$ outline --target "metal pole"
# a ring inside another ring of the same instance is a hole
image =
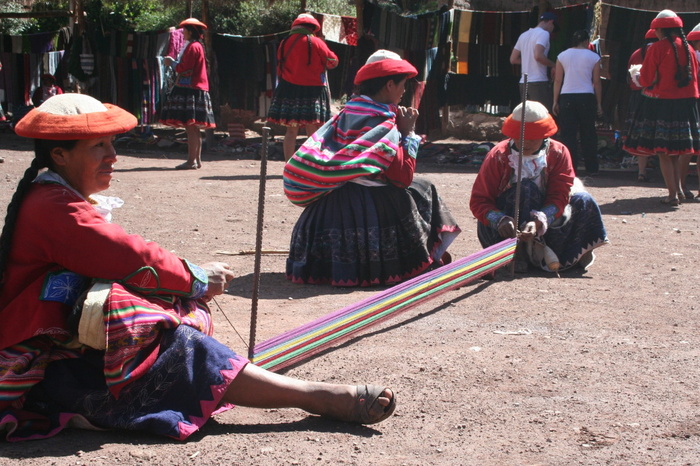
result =
[[[254,269],[252,295],[252,301],[249,344],[248,349],[248,358],[252,361],[254,354],[256,335],[257,316],[259,292],[262,240],[263,225],[267,162],[267,157],[270,127],[263,127],[262,132],[261,162],[259,188],[256,239]]]
[[[519,225],[520,217],[519,213],[520,209],[521,187],[521,182],[523,149],[525,137],[525,113],[527,98],[528,77],[526,72],[523,76],[523,89],[521,107],[521,126],[520,131],[518,164],[516,182],[516,194],[514,212],[514,219],[516,234],[516,238],[519,231]],[[515,259],[511,263],[511,273],[515,275]]]
[[[523,74],[523,89],[524,87],[521,111],[521,122],[519,146],[518,168],[517,170],[516,193],[514,218],[516,231],[519,231],[519,215],[521,191],[521,181],[523,150],[525,135],[525,117],[527,89],[528,83],[528,78],[527,74]]]

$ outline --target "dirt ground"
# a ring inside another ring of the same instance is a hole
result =
[[[635,172],[604,171],[599,177],[584,180],[601,207],[611,244],[597,250],[598,259],[587,274],[578,270],[555,276],[537,272],[475,283],[441,295],[336,348],[287,371],[288,375],[329,382],[382,383],[394,389],[399,403],[395,416],[377,426],[359,427],[324,420],[296,410],[258,410],[237,408],[213,418],[185,444],[133,432],[66,431],[51,439],[18,444],[0,443],[0,464],[27,465],[136,464],[308,464],[449,465],[696,464],[700,462],[700,379],[699,284],[700,203],[685,204],[673,210],[658,202],[664,191],[659,172],[650,183],[637,183]],[[110,193],[127,202],[114,217],[128,232],[137,233],[194,262],[227,260],[239,275],[217,302],[235,326],[235,331],[215,305],[213,311],[219,340],[247,354],[254,256],[221,254],[254,249],[260,162],[219,153],[206,153],[201,171],[173,171],[185,157],[183,151],[148,150],[119,147],[121,155]],[[381,291],[293,285],[284,278],[284,255],[265,255],[262,260],[257,339],[261,341]],[[456,259],[477,251],[476,222],[468,209],[469,193],[477,172],[474,167],[419,161],[418,174],[432,179],[464,230],[450,250]],[[301,210],[285,200],[281,183],[282,162],[270,161],[266,181],[263,249],[287,250],[291,230]],[[4,209],[32,155],[30,144],[8,133],[0,134],[0,204]],[[697,193],[698,179],[693,175],[689,185]]]

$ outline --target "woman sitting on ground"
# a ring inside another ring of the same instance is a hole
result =
[[[519,146],[523,103],[518,105],[504,123],[502,132],[509,138],[497,144],[487,155],[473,185],[470,201],[471,211],[478,221],[476,233],[484,249],[508,238],[519,236],[521,240],[516,253],[515,272],[526,272],[530,264],[547,271],[560,271],[579,265],[587,271],[595,259],[594,249],[608,242],[599,207],[593,197],[579,186],[575,188],[575,175],[568,149],[562,143],[549,138],[557,132],[557,125],[543,104],[526,100],[524,140],[522,150]],[[522,156],[519,208],[516,206],[520,152]],[[519,226],[514,223],[516,208],[518,208]],[[553,254],[544,257],[545,245]]]
[[[371,385],[353,386],[300,381],[272,373],[255,366],[211,337],[213,323],[206,302],[224,291],[233,274],[228,265],[216,262],[197,266],[136,235],[129,235],[111,221],[111,207],[121,204],[118,199],[96,195],[109,187],[117,158],[112,142],[115,135],[133,129],[137,119],[123,110],[79,93],[54,96],[21,120],[15,129],[19,135],[36,139],[35,156],[10,202],[0,241],[0,430],[12,441],[48,437],[69,426],[141,430],[183,440],[201,427],[211,416],[236,404],[260,408],[297,407],[309,412],[348,422],[375,423],[387,418],[394,410],[396,399],[391,390]]]
[[[461,230],[438,195],[435,186],[427,180],[413,178],[420,139],[413,131],[418,114],[417,109],[398,106],[404,92],[407,79],[417,76],[416,68],[396,54],[386,50],[380,50],[371,55],[353,81],[360,89],[340,113],[330,120],[307,140],[284,167],[284,187],[286,195],[294,204],[305,207],[293,230],[287,267],[287,277],[295,283],[329,283],[335,286],[391,285],[420,274],[434,266],[449,262],[448,247]]]

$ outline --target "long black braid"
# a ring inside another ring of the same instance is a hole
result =
[[[0,287],[3,287],[3,277],[6,270],[14,233],[15,226],[21,205],[29,190],[33,181],[38,176],[40,169],[52,167],[51,150],[56,147],[60,147],[69,150],[73,148],[77,142],[76,140],[66,141],[44,140],[37,139],[35,142],[35,157],[19,182],[12,198],[8,206],[4,224],[0,238]]]
[[[664,28],[662,30],[665,37],[672,45],[677,68],[675,76],[679,88],[687,86],[692,81],[691,60],[689,46],[682,28]],[[675,36],[681,37],[686,56],[686,66],[684,71],[683,68],[680,64],[677,47],[675,45]]]

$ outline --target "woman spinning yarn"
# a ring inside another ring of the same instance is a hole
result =
[[[143,431],[183,440],[202,427],[213,414],[232,408],[234,404],[264,408],[294,407],[341,421],[369,424],[379,422],[391,416],[397,401],[391,389],[372,385],[345,385],[303,381],[275,374],[253,365],[211,336],[214,325],[206,302],[223,293],[234,274],[226,263],[214,262],[198,266],[110,222],[113,208],[122,204],[119,199],[97,195],[109,187],[117,158],[112,142],[115,136],[136,126],[136,117],[119,108],[80,94],[60,94],[29,113],[16,126],[17,135],[35,138],[35,156],[10,201],[0,241],[0,432],[13,441],[50,437],[70,426]]]
[[[379,50],[370,56],[353,81],[360,90],[340,112],[309,138],[286,164],[283,177],[285,193],[292,203],[305,207],[293,230],[287,264],[287,277],[295,283],[329,283],[336,286],[365,286],[394,284],[417,275],[435,266],[450,262],[450,257],[446,250],[461,230],[429,180],[413,178],[420,139],[413,131],[418,114],[417,109],[398,106],[404,92],[407,79],[417,76],[415,67],[391,51]]]
[[[515,259],[515,272],[526,273],[531,264],[546,271],[558,271],[568,269],[577,265],[586,270],[595,262],[594,249],[609,243],[598,204],[576,181],[568,148],[550,137],[557,133],[557,125],[545,106],[536,101],[525,101],[523,147],[519,148],[524,104],[519,104],[505,121],[501,132],[509,138],[495,145],[483,162],[473,186],[470,201],[471,211],[478,221],[477,234],[481,244],[485,249],[507,238],[514,238],[519,233],[520,240]],[[517,195],[519,174],[521,197]],[[514,218],[518,218],[520,225],[516,225]]]

